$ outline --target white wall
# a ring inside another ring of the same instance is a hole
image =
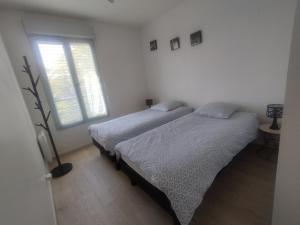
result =
[[[300,92],[300,63],[299,65],[300,57],[300,6],[298,2],[298,7],[296,13],[294,30],[288,74],[284,117],[283,121],[283,125],[281,133],[281,139],[278,163],[274,205],[273,218],[273,225],[300,225],[300,154],[299,148],[300,126],[300,122],[299,118],[300,112],[300,106],[299,102]]]
[[[88,21],[94,28],[96,35],[96,40],[95,40],[97,60],[99,65],[101,79],[104,83],[104,90],[107,98],[108,110],[110,116],[105,119],[108,119],[144,108],[144,99],[146,95],[146,85],[143,73],[143,59],[140,44],[140,30],[133,28],[113,25],[92,21]],[[25,55],[29,57],[29,60],[33,67],[35,75],[37,71],[29,41],[24,31],[22,24],[22,18],[24,13],[17,11],[0,11],[0,32],[2,30],[3,38],[5,44],[20,86],[25,87],[29,85],[26,75],[21,72],[23,63],[22,56]],[[50,125],[54,132],[54,136],[59,152],[63,153],[80,147],[86,145],[91,142],[87,132],[88,124],[85,124],[71,128],[62,130],[56,130],[52,121]],[[41,122],[40,114],[36,111],[32,110],[34,105],[33,98],[29,94],[24,93],[25,100],[31,115],[33,122]],[[44,94],[41,86],[40,86],[43,102],[47,101]]]
[[[143,47],[148,85],[150,96],[159,99],[179,99],[185,101],[193,106],[197,106],[212,101],[227,101],[237,103],[243,106],[248,110],[259,112],[262,117],[265,113],[267,103],[283,103],[284,95],[293,18],[296,0],[186,0],[172,10],[153,21],[143,29]],[[203,31],[203,43],[195,47],[191,47],[189,40],[190,33],[199,30]],[[169,40],[177,36],[181,37],[181,49],[171,52]],[[153,39],[158,39],[158,51],[150,52],[148,43]]]
[[[46,170],[41,154],[38,147],[32,123],[12,68],[5,49],[0,32],[0,101],[1,105],[0,116],[0,202],[0,224],[11,225],[22,225],[27,224],[35,225],[39,224],[50,225],[56,225],[56,221],[51,190],[51,186],[45,178]]]

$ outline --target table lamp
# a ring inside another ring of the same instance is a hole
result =
[[[146,99],[145,102],[146,105],[150,108],[153,104],[153,99]]]
[[[266,115],[268,118],[273,118],[273,121],[271,127],[270,125],[270,129],[277,130],[279,130],[280,129],[278,125],[277,120],[278,118],[282,118],[283,112],[283,105],[281,104],[270,104],[266,106],[268,107],[267,108]]]

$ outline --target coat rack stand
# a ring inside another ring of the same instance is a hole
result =
[[[23,56],[24,61],[25,65],[23,67],[23,72],[25,73],[29,76],[32,86],[32,88],[28,87],[23,89],[29,92],[34,96],[36,100],[35,105],[35,109],[40,111],[41,114],[43,119],[44,123],[35,124],[35,126],[38,126],[43,128],[48,134],[52,147],[58,166],[51,170],[52,177],[60,177],[66,174],[71,171],[73,167],[71,163],[61,163],[61,161],[56,148],[48,122],[50,117],[51,111],[50,111],[46,114],[42,105],[39,94],[37,90],[37,87],[40,77],[39,75],[35,81],[34,79],[26,56]]]

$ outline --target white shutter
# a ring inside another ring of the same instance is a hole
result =
[[[38,46],[40,53],[42,59],[43,65],[50,89],[53,101],[55,105],[55,109],[57,113],[59,121],[62,126],[67,125],[73,124],[82,121],[83,117],[82,116],[78,99],[75,89],[73,81],[68,64],[65,53],[63,43],[55,42],[50,42],[38,41]]]
[[[106,115],[106,109],[104,101],[103,92],[100,83],[96,68],[94,59],[92,49],[90,44],[85,42],[71,42],[70,45],[72,55],[75,66],[75,69],[77,74],[82,97],[87,115],[88,118],[92,118],[100,116]]]
[[[42,65],[43,73],[46,79],[45,88],[46,86],[57,127],[60,128],[64,128],[92,119],[102,117],[107,115],[107,111],[104,99],[103,92],[99,78],[92,45],[90,40],[81,39],[52,38],[39,36],[33,38],[34,44],[35,45]]]

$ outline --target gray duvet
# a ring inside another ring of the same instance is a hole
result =
[[[115,149],[121,156],[123,155],[142,171],[146,179],[167,195],[176,214],[181,224],[186,225],[190,222],[195,210],[200,204],[208,188],[209,188],[218,172],[230,162],[235,155],[256,138],[258,125],[256,114],[244,112],[237,112],[229,119],[217,119],[200,116],[194,113],[189,114],[162,126],[149,131],[127,141],[122,142],[116,145]]]
[[[183,106],[167,112],[149,109],[142,111],[134,113],[129,114],[106,122],[90,125],[89,130],[90,136],[94,139],[100,144],[108,151],[110,151],[113,155],[114,151],[113,150],[115,145],[122,141],[127,140],[149,130],[169,122],[187,114],[192,112],[193,110],[191,107]]]

